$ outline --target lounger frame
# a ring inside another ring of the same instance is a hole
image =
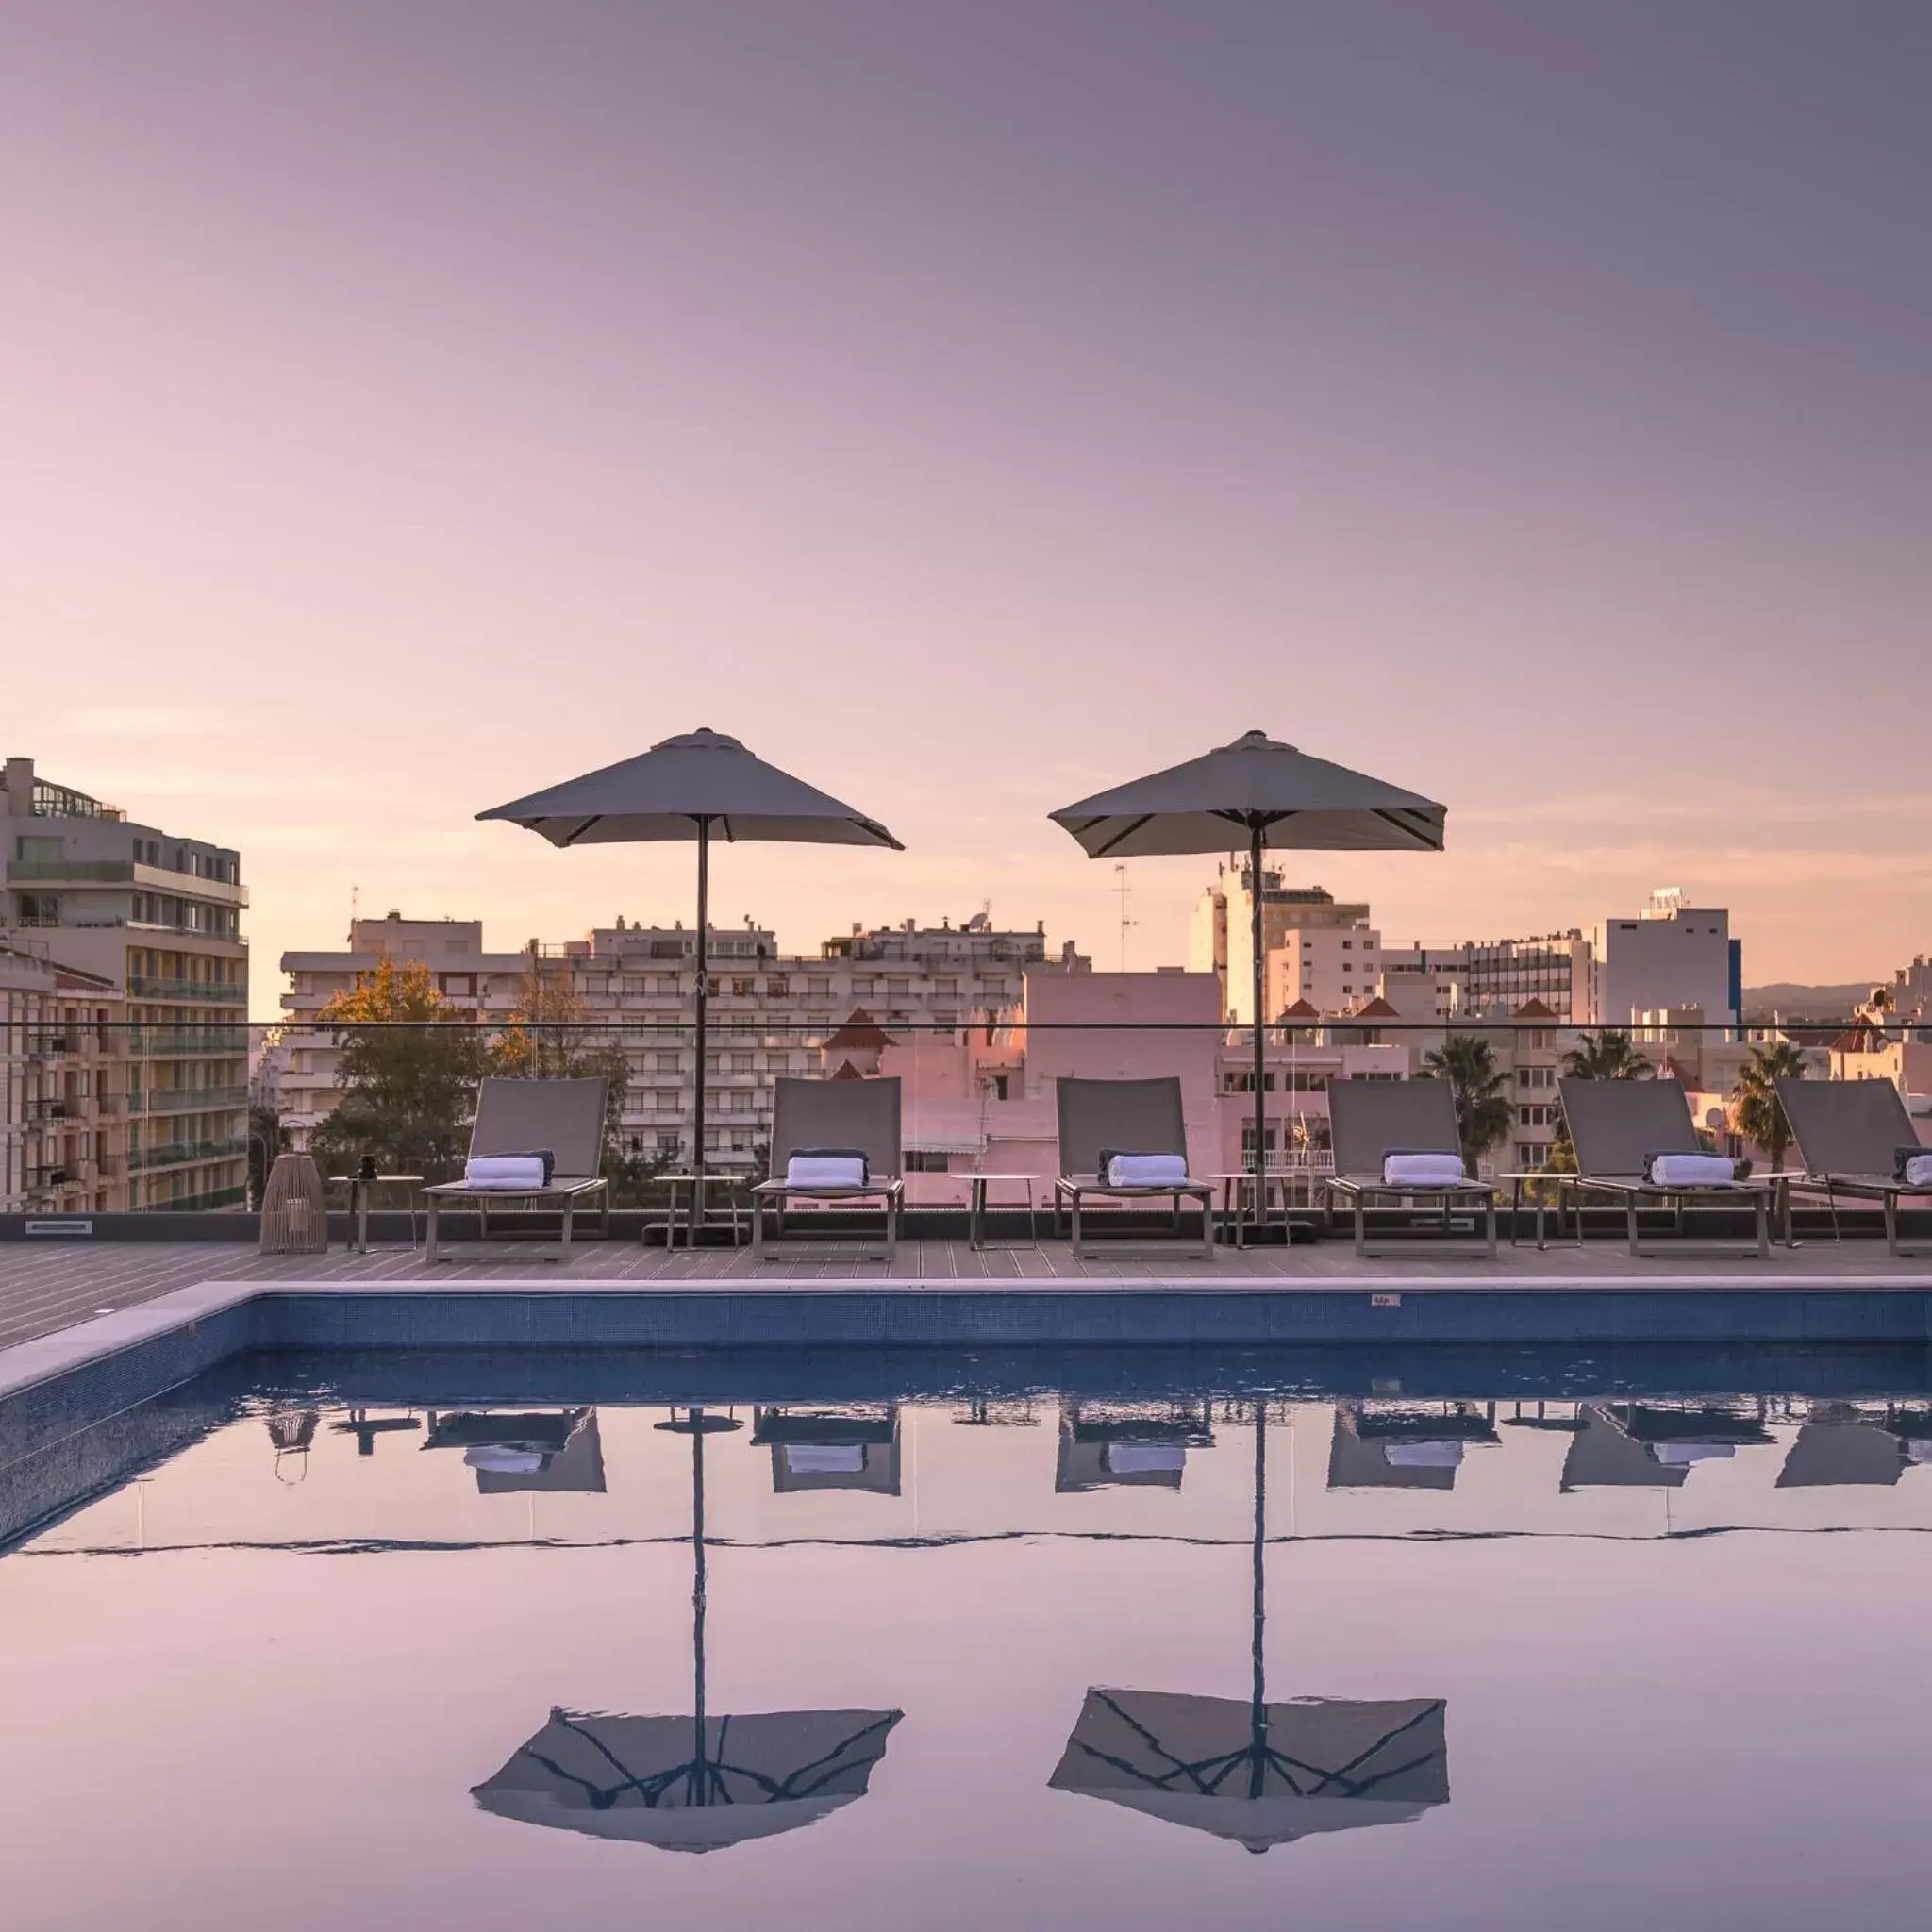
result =
[[[1143,1079],[1059,1078],[1056,1083],[1060,1173],[1054,1182],[1053,1201],[1056,1234],[1065,1227],[1076,1258],[1165,1258],[1173,1247],[1131,1249],[1111,1241],[1098,1247],[1088,1244],[1083,1210],[1087,1202],[1170,1204],[1174,1240],[1182,1237],[1184,1202],[1195,1202],[1201,1216],[1197,1259],[1215,1259],[1219,1235],[1215,1183],[1207,1179],[1148,1187],[1117,1187],[1105,1182],[1098,1174],[1100,1153],[1108,1147],[1188,1158],[1182,1093],[1178,1077]]]
[[[771,1165],[774,1177],[751,1188],[751,1256],[755,1264],[774,1257],[767,1244],[767,1208],[775,1211],[778,1237],[784,1238],[786,1207],[802,1202],[859,1208],[875,1208],[883,1214],[883,1240],[878,1253],[862,1257],[896,1266],[904,1194],[900,1079],[893,1077],[855,1080],[829,1080],[785,1076],[774,1081]],[[851,1147],[867,1155],[869,1180],[851,1188],[794,1186],[782,1176],[793,1153],[826,1146]]]
[[[1328,1095],[1336,1172],[1322,1180],[1326,1224],[1333,1231],[1337,1195],[1353,1206],[1354,1252],[1362,1258],[1383,1251],[1370,1249],[1368,1215],[1373,1211],[1425,1203],[1440,1208],[1443,1238],[1452,1236],[1451,1214],[1458,1207],[1480,1212],[1483,1231],[1470,1251],[1472,1257],[1494,1260],[1498,1255],[1494,1186],[1474,1179],[1430,1187],[1387,1181],[1383,1176],[1388,1155],[1403,1151],[1456,1151],[1458,1145],[1453,1093],[1448,1082],[1433,1079],[1393,1081],[1346,1079],[1330,1082]]]
[[[1566,1207],[1574,1212],[1577,1246],[1586,1241],[1581,1195],[1595,1192],[1623,1204],[1629,1255],[1644,1258],[1640,1214],[1646,1206],[1671,1208],[1678,1239],[1688,1234],[1688,1215],[1693,1208],[1751,1207],[1756,1238],[1748,1253],[1759,1259],[1770,1258],[1774,1181],[1754,1179],[1685,1186],[1662,1186],[1645,1178],[1642,1166],[1650,1154],[1704,1153],[1681,1083],[1674,1079],[1626,1081],[1571,1078],[1558,1081],[1558,1091],[1580,1170],[1575,1174],[1544,1173],[1533,1177],[1555,1185],[1559,1237]],[[1537,1246],[1545,1246],[1541,1207],[1538,1213]],[[1789,1245],[1789,1212],[1784,1216]],[[1519,1191],[1524,1176],[1514,1176]]]
[[[1839,1210],[1839,1197],[1878,1204],[1889,1254],[1909,1259],[1923,1251],[1900,1246],[1898,1209],[1902,1198],[1932,1202],[1932,1188],[1910,1185],[1885,1172],[1899,1147],[1908,1147],[1919,1140],[1915,1124],[1891,1081],[1809,1081],[1786,1077],[1777,1080],[1778,1095],[1805,1166],[1801,1172],[1782,1176],[1788,1190],[1825,1202],[1831,1218],[1834,1243],[1844,1240]]]
[[[473,1158],[547,1146],[555,1156],[554,1178],[542,1188],[512,1191],[477,1189],[460,1181],[438,1184],[423,1190],[427,1211],[425,1258],[431,1263],[449,1258],[439,1248],[439,1217],[442,1207],[453,1202],[472,1206],[478,1211],[483,1240],[488,1240],[490,1211],[526,1213],[561,1210],[561,1231],[557,1248],[546,1258],[562,1259],[571,1250],[577,1208],[593,1202],[600,1211],[599,1234],[608,1236],[608,1184],[601,1174],[608,1083],[603,1078],[546,1079],[491,1076],[480,1082],[469,1152]]]

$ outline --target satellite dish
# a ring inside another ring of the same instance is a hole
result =
[[[1714,1131],[1726,1129],[1728,1124],[1727,1117],[1724,1108],[1720,1106],[1712,1106],[1707,1112],[1705,1119],[1706,1127]]]

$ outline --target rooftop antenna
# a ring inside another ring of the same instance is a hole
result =
[[[349,944],[353,946],[353,928],[358,918],[359,907],[359,886],[352,883],[351,895],[351,929],[348,938]]]
[[[1127,970],[1128,931],[1139,923],[1128,914],[1129,888],[1126,865],[1118,861],[1113,868],[1120,903],[1119,924],[1120,970],[1124,974]]]

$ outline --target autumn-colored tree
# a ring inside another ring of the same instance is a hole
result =
[[[511,1077],[561,1078],[603,1077],[607,1084],[604,1168],[613,1206],[641,1206],[650,1182],[673,1164],[676,1152],[633,1145],[623,1125],[629,1073],[628,1059],[620,1041],[599,1035],[566,971],[548,971],[534,951],[520,983],[517,1004],[489,1050],[490,1072]]]
[[[337,1079],[343,1092],[336,1109],[313,1135],[312,1149],[326,1171],[349,1172],[367,1155],[385,1172],[420,1174],[433,1183],[459,1174],[465,1157],[477,1084],[487,1065],[480,1028],[442,997],[425,964],[384,959],[353,989],[334,995],[317,1014],[316,1025],[334,1029],[340,1053]]]

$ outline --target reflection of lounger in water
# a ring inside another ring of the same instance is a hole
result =
[[[1652,1404],[1609,1405],[1584,1404],[1577,1412],[1574,1434],[1559,1484],[1563,1491],[1600,1487],[1678,1488],[1698,1462],[1730,1459],[1738,1447],[1767,1444],[1774,1440],[1757,1417],[1712,1406]]]
[[[1211,1445],[1211,1426],[1205,1408],[1165,1404],[1084,1403],[1071,1399],[1063,1404],[1056,1472],[1056,1492],[1075,1493],[1106,1487],[1181,1489],[1189,1448]]]
[[[801,1409],[756,1408],[752,1442],[771,1448],[774,1492],[788,1493],[824,1490],[851,1490],[895,1495],[900,1491],[900,1424],[896,1404]]]
[[[1499,1439],[1488,1411],[1459,1402],[1428,1411],[1410,1406],[1379,1407],[1357,1404],[1337,1405],[1327,1476],[1329,1489],[1391,1488],[1445,1491],[1453,1489],[1468,1446],[1496,1444]]]
[[[560,1411],[431,1413],[424,1450],[461,1449],[465,1465],[475,1471],[479,1494],[540,1491],[604,1492],[606,1485],[596,1411],[588,1407]]]
[[[1833,1486],[1890,1486],[1898,1482],[1907,1463],[1907,1444],[1879,1418],[1863,1415],[1845,1405],[1821,1405],[1800,1430],[1778,1475],[1778,1489]]]

